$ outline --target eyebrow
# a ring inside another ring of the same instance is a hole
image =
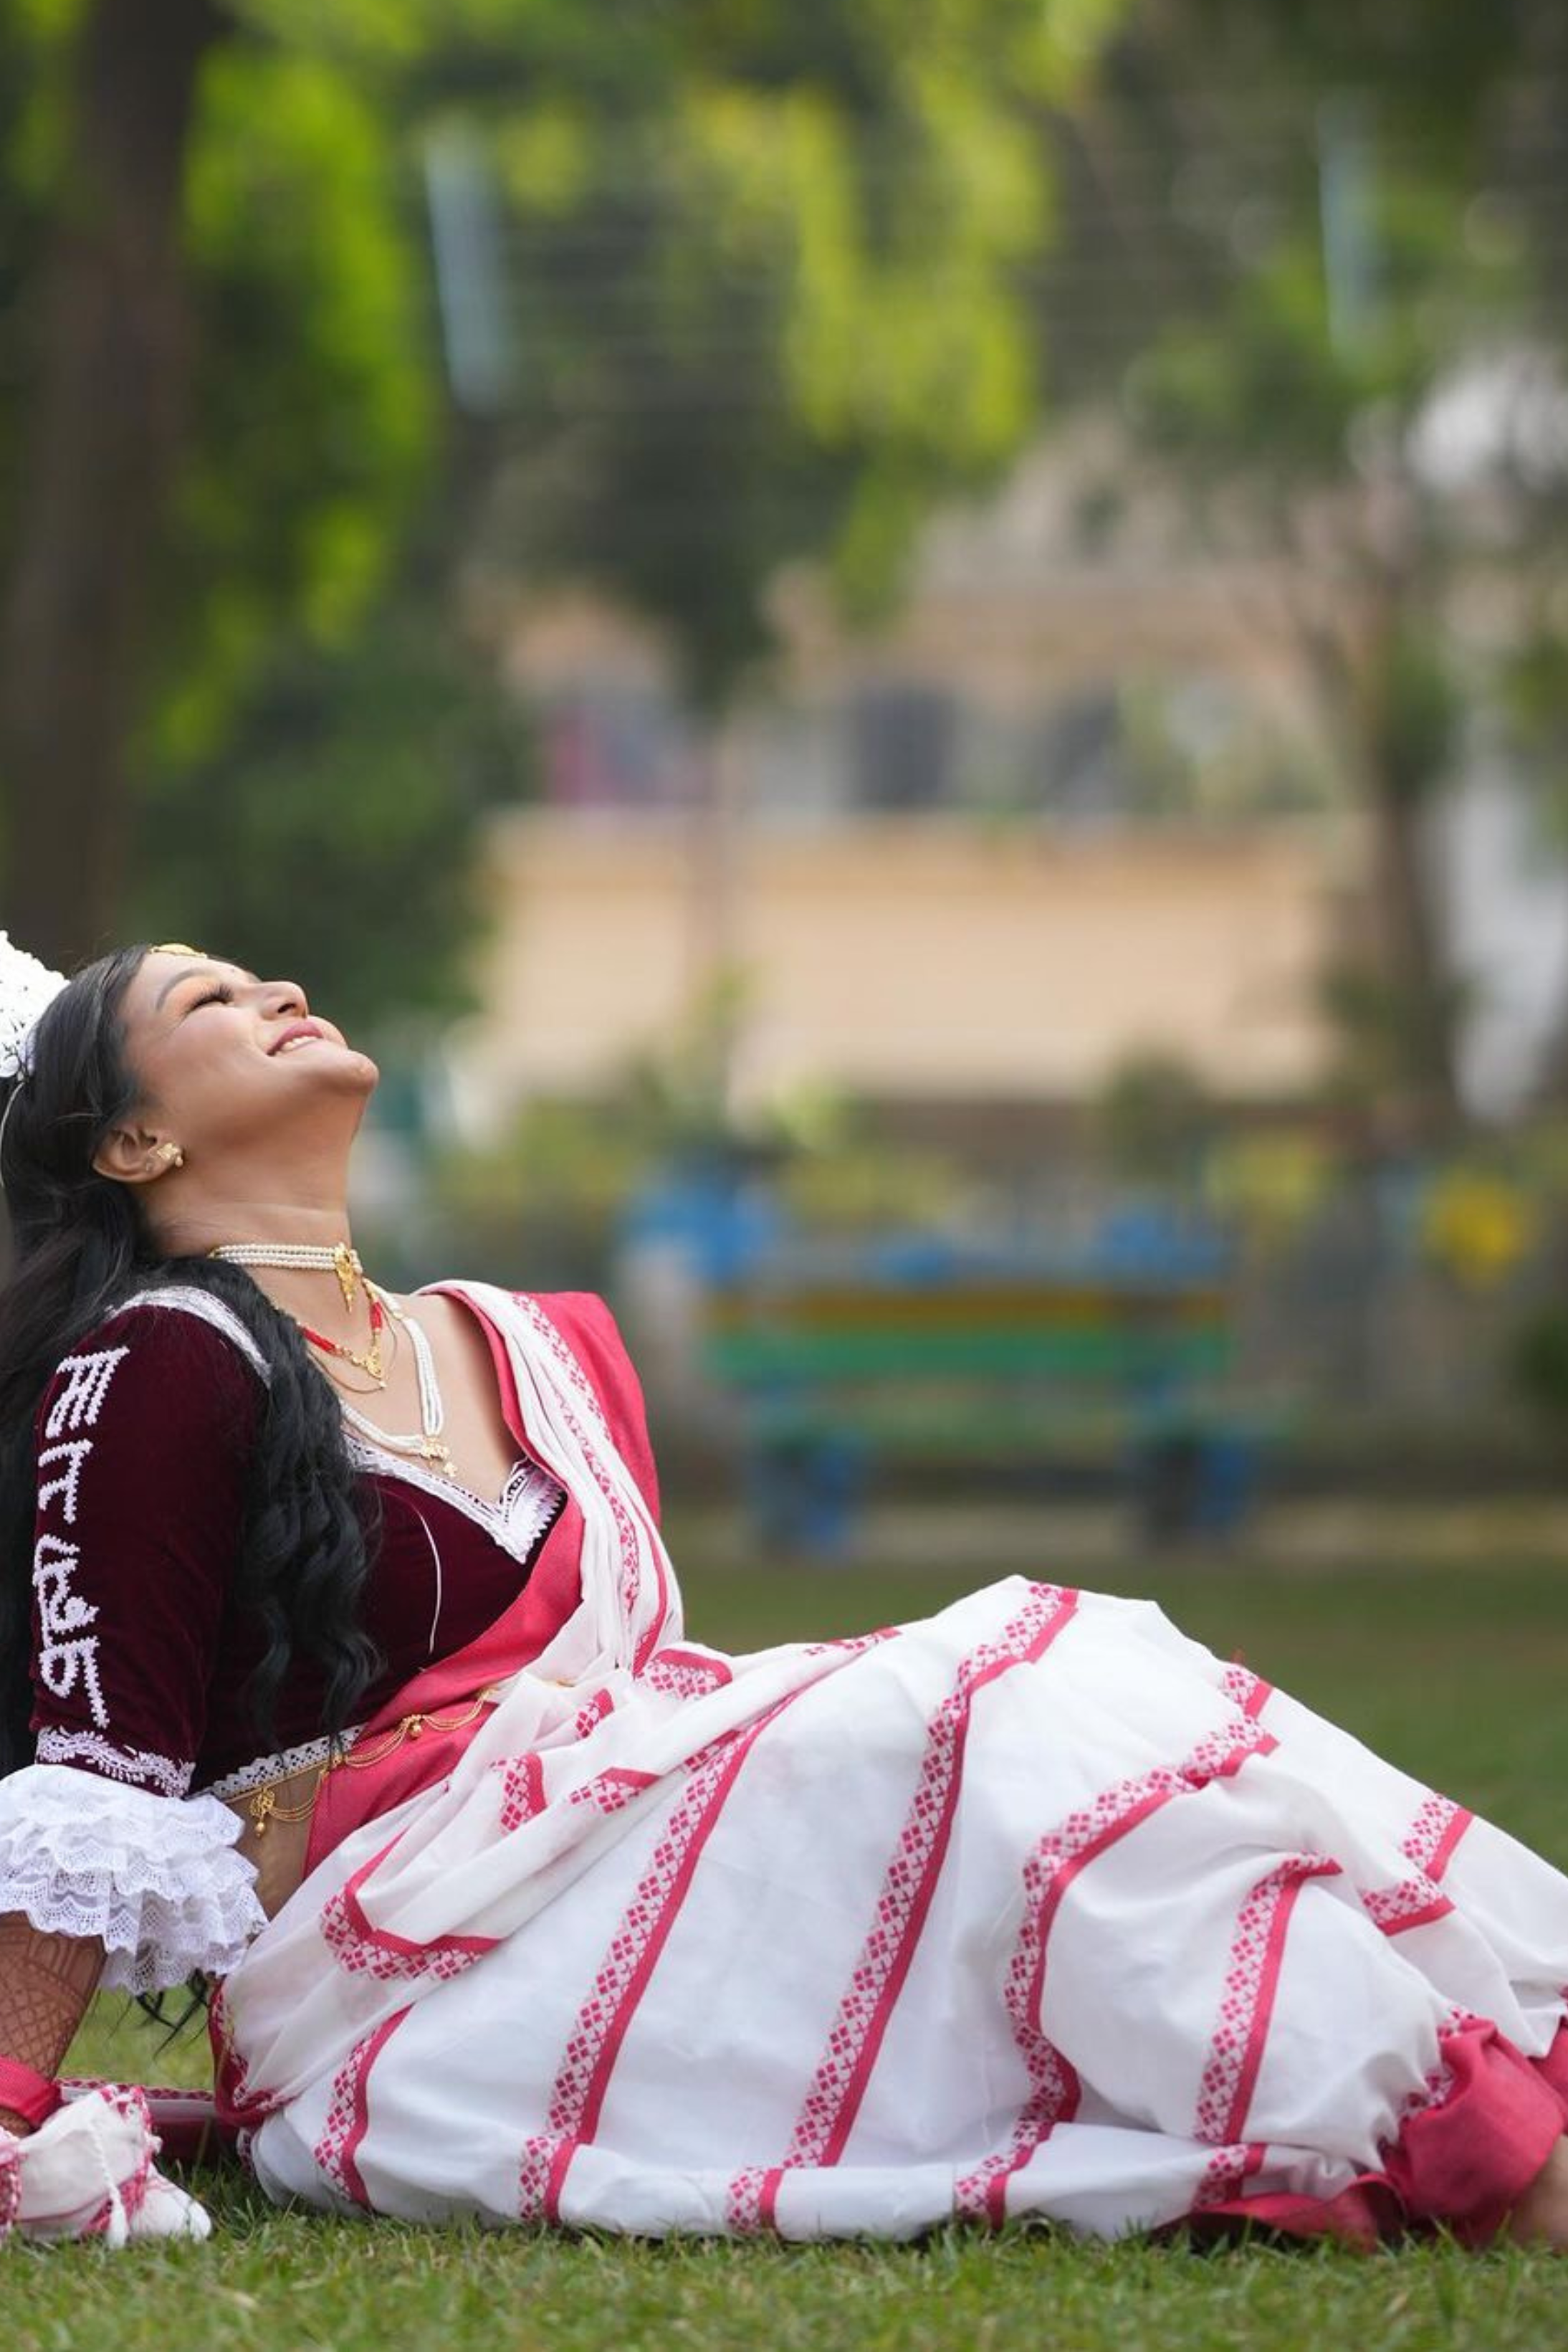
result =
[[[154,1010],[160,1010],[171,991],[183,982],[204,973],[223,971],[225,968],[211,963],[191,966],[172,975],[161,990],[155,1001]],[[256,976],[235,966],[229,970],[240,970],[242,977],[253,982]]]

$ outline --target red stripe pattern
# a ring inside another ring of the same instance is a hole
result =
[[[509,1833],[543,1811],[547,1803],[542,1759],[536,1750],[514,1759],[500,1758],[489,1768],[499,1777],[503,1790],[498,1821],[501,1832]]]
[[[649,1686],[662,1693],[684,1698],[700,1697],[732,1682],[734,1675],[726,1659],[672,1645],[659,1650],[650,1657],[643,1675]]]
[[[568,1388],[580,1400],[597,1436],[606,1445],[613,1443],[598,1400],[577,1359],[544,1309],[528,1295],[517,1294],[517,1304],[550,1352],[562,1382],[557,1392],[557,1404],[611,1513],[616,1532],[622,1572],[622,1607],[626,1625],[637,1625],[642,1598],[642,1545],[618,1481],[607,1472],[601,1452],[567,1398]],[[658,1583],[656,1603],[632,1658],[632,1671],[640,1673],[657,1647],[668,1612],[668,1590],[658,1538],[653,1535],[649,1548]]]
[[[1426,1875],[1435,1881],[1442,1876],[1456,1848],[1473,1819],[1469,1811],[1446,1797],[1429,1793],[1420,1807],[1411,1829],[1402,1843],[1402,1852]]]
[[[377,1982],[389,1982],[423,1978],[435,1984],[459,1976],[496,1947],[496,1938],[477,1936],[444,1935],[422,1942],[374,1926],[359,1900],[361,1886],[392,1851],[391,1844],[369,1859],[323,1904],[319,1930],[341,1968],[349,1974],[366,1975]]]
[[[1042,1906],[1032,1900],[1026,1906],[1024,1925],[1009,1969],[1004,1993],[1016,2040],[1031,2084],[1006,2147],[991,2153],[956,2182],[954,2209],[959,2216],[999,2226],[1006,2218],[1007,2181],[1030,2160],[1060,2123],[1071,2120],[1080,2102],[1081,2085],[1075,2071],[1042,2032],[1039,2021],[1045,1960],[1045,1922]]]
[[[1026,1866],[1025,1885],[1041,1908],[1040,1947],[1068,1887],[1081,1871],[1174,1798],[1200,1790],[1213,1780],[1232,1776],[1251,1757],[1272,1753],[1278,1743],[1251,1718],[1210,1732],[1176,1767],[1163,1766],[1114,1784],[1101,1793],[1091,1806],[1070,1814],[1060,1828],[1043,1838]]]
[[[325,2177],[344,2195],[363,2208],[370,2203],[356,2159],[368,2126],[368,2084],[371,2070],[392,2034],[410,2012],[407,2007],[392,2014],[354,2045],[334,2079],[322,2134],[313,2150],[315,2161]]]
[[[701,1853],[747,1756],[762,1732],[799,1694],[791,1692],[751,1725],[721,1741],[686,1782],[576,2019],[552,2089],[545,2132],[526,2141],[518,2175],[518,2217],[523,2221],[558,2220],[560,2193],[576,2148],[592,2139],[610,2079],[627,2030],[688,1892]]]
[[[1249,2143],[1217,2148],[1208,2159],[1193,2200],[1193,2210],[1203,2211],[1227,2203],[1246,2192],[1248,2184],[1262,2168],[1268,2151],[1264,2143]]]
[[[619,1811],[647,1789],[654,1785],[659,1776],[648,1771],[628,1767],[610,1767],[570,1792],[567,1801],[573,1805],[590,1807],[607,1816]]]
[[[803,1654],[810,1657],[835,1654],[852,1657],[897,1636],[898,1629],[891,1626],[877,1629],[856,1636],[840,1637],[804,1645]]]
[[[1005,2217],[1007,2179],[1027,2164],[1061,2121],[1070,2120],[1082,2095],[1079,2080],[1069,2062],[1043,2032],[1042,2022],[1049,1935],[1066,1892],[1081,1871],[1175,1797],[1236,1772],[1250,1756],[1270,1753],[1278,1743],[1252,1717],[1208,1734],[1179,1766],[1159,1768],[1113,1785],[1042,1840],[1026,1864],[1024,1920],[1006,1979],[1005,1996],[1016,2040],[1032,2086],[1006,2147],[989,2154],[956,2184],[956,2205],[961,2214],[999,2224]],[[1248,1679],[1267,1696],[1268,1686]]]
[[[1360,1892],[1360,1899],[1369,1917],[1389,1937],[1444,1917],[1456,1908],[1438,1883],[1473,1818],[1469,1810],[1444,1797],[1430,1793],[1423,1801],[1400,1850],[1416,1866],[1413,1876],[1391,1885]]]
[[[980,1688],[1018,1665],[1037,1661],[1071,1620],[1078,1605],[1077,1592],[1051,1586],[1035,1586],[1026,1604],[995,1641],[980,1645],[960,1664],[953,1689],[929,1724],[915,1792],[878,1898],[873,1927],[857,1960],[784,2158],[786,2168],[835,2163],[843,2150],[925,1925],[949,1839],[961,1781],[963,1757],[974,1696]]]
[[[1421,2084],[1406,2095],[1400,2105],[1395,2139],[1411,2119],[1443,2105],[1453,2091],[1453,2075],[1444,2053],[1444,2044],[1456,2036],[1473,2030],[1481,2022],[1472,2012],[1456,2005],[1450,2008],[1437,2027],[1439,2053],[1437,2064],[1427,2072]]]
[[[1273,1694],[1274,1686],[1259,1676],[1238,1660],[1227,1666],[1222,1680],[1222,1687],[1226,1696],[1241,1712],[1254,1718],[1260,1717]]]
[[[1266,2043],[1291,1915],[1302,1885],[1312,1877],[1338,1874],[1341,1866],[1330,1857],[1300,1853],[1281,1860],[1258,1882],[1241,1905],[1208,2058],[1201,2080],[1194,2127],[1195,2138],[1221,2146],[1239,2142]]]
[[[783,2177],[783,2168],[751,2167],[737,2173],[729,2184],[727,2200],[727,2224],[733,2235],[750,2236],[774,2225],[777,2194]]]
[[[586,1739],[612,1711],[614,1703],[609,1691],[601,1687],[592,1693],[579,1709],[573,1720],[572,1736],[579,1740]]]

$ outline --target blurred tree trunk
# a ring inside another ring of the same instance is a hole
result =
[[[1451,1139],[1466,1123],[1458,1080],[1460,989],[1448,960],[1441,891],[1431,840],[1431,818],[1451,761],[1457,694],[1430,625],[1431,584],[1420,568],[1364,563],[1360,594],[1347,595],[1330,617],[1315,604],[1292,606],[1304,665],[1368,824],[1368,891],[1373,931],[1337,976],[1358,982],[1338,1006],[1349,1045],[1381,1064],[1381,1082],[1407,1140],[1435,1145]],[[1280,533],[1290,560],[1304,574],[1307,562],[1288,527]]]
[[[1383,932],[1381,947],[1394,1020],[1403,1035],[1402,1066],[1406,1104],[1416,1136],[1435,1144],[1454,1136],[1466,1123],[1457,1076],[1457,996],[1439,948],[1440,927],[1429,870],[1428,799],[1413,795],[1385,771],[1373,774],[1371,795],[1375,898]]]
[[[1429,824],[1449,750],[1446,680],[1435,661],[1423,680],[1415,677],[1406,641],[1416,600],[1406,581],[1391,587],[1384,609],[1375,615],[1362,658],[1360,730],[1364,749],[1364,794],[1373,823],[1372,883],[1381,937],[1377,944],[1386,989],[1395,1054],[1395,1082],[1416,1138],[1436,1145],[1456,1134],[1465,1122],[1458,1079],[1459,997],[1448,960]]]
[[[80,37],[71,125],[54,229],[33,289],[34,362],[16,527],[0,615],[0,793],[4,793],[5,919],[27,947],[64,965],[108,944],[116,919],[127,830],[127,740],[136,717],[137,667],[156,542],[181,442],[191,353],[182,235],[182,172],[199,68],[206,51],[229,27],[217,0],[89,0]]]

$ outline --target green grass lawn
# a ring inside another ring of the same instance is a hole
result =
[[[1568,2272],[1549,2257],[1508,2251],[1475,2257],[1437,2243],[1373,2256],[1250,2245],[1204,2254],[1176,2246],[1087,2246],[1043,2230],[1018,2229],[996,2240],[949,2231],[919,2246],[643,2245],[341,2222],[272,2210],[237,2174],[203,2174],[196,2181],[219,2226],[209,2246],[106,2254],[97,2248],[9,2249],[0,2262],[0,2320],[6,2347],[122,2347],[122,2352],[292,2352],[292,2347],[432,2347],[434,2352],[608,2352],[615,2347],[1051,2347],[1051,2352],[1176,2352],[1256,2344],[1281,2352],[1496,2346],[1534,2352],[1568,2342]],[[1322,1707],[1406,1766],[1568,1864],[1568,1560],[1490,1566],[1481,1558],[1462,1568],[1382,1562],[1375,1571],[1285,1572],[1238,1562],[1098,1574],[1086,1581],[1155,1593],[1185,1628]],[[730,1574],[699,1556],[685,1575],[689,1631],[732,1648],[857,1629],[930,1611],[988,1573],[784,1568]],[[200,2080],[204,2045],[189,2034],[171,2048],[121,2000],[102,2001],[71,2057],[78,2071],[168,2080]]]

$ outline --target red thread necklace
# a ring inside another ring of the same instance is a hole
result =
[[[371,1339],[365,1350],[358,1350],[315,1330],[312,1327],[296,1318],[303,1336],[314,1347],[347,1361],[364,1372],[382,1389],[386,1385],[385,1365],[381,1344],[387,1319],[379,1299],[371,1290],[369,1303]]]

